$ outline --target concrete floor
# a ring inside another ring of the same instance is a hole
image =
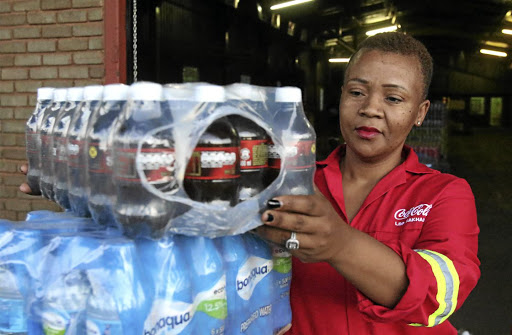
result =
[[[481,231],[479,238],[479,257],[482,263],[481,268],[482,275],[476,287],[460,310],[453,315],[450,320],[459,329],[466,329],[473,335],[512,335],[512,321],[512,129],[503,129],[487,128],[485,129],[473,129],[470,135],[450,135],[448,142],[448,159],[450,166],[450,173],[466,179],[471,186],[476,199],[478,218]]]

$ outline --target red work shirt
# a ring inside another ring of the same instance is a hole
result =
[[[292,309],[292,328],[287,334],[306,335],[341,334],[346,335],[457,334],[455,328],[446,320],[464,301],[479,279],[480,273],[477,255],[479,229],[477,225],[475,202],[471,189],[465,180],[433,170],[418,162],[417,156],[408,146],[403,151],[405,161],[390,172],[374,187],[351,222],[351,226],[366,233],[390,247],[403,259],[410,286],[393,310],[373,303],[327,263],[303,263],[294,257],[290,297]],[[344,202],[342,178],[339,163],[344,151],[344,146],[338,148],[324,161],[317,163],[315,183],[343,219],[348,223]]]

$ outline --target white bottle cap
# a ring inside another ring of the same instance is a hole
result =
[[[53,92],[55,89],[51,87],[42,87],[37,89],[37,100],[52,100],[53,98]]]
[[[251,85],[242,83],[235,83],[225,87],[226,95],[226,99],[231,100],[252,100],[252,97],[253,93]]]
[[[130,85],[130,100],[155,101],[162,101],[162,85],[157,83],[149,82],[136,82]]]
[[[81,101],[83,98],[83,87],[71,87],[67,89],[67,100],[70,101]]]
[[[252,86],[251,89],[252,87],[251,99],[252,101],[261,102],[265,101],[265,94],[266,94],[264,89],[260,87],[256,86]]]
[[[194,93],[195,100],[199,102],[224,102],[226,98],[225,95],[225,91],[224,87],[218,85],[208,84],[202,84],[195,86]]]
[[[102,100],[103,92],[103,86],[101,85],[92,85],[84,87],[84,92],[83,94],[84,100],[91,101],[97,101]]]
[[[127,100],[129,90],[129,86],[122,84],[108,84],[110,85],[105,85],[103,91],[103,100],[106,101],[122,101]]]
[[[163,95],[165,100],[175,101],[182,100],[194,100],[194,92],[193,87],[189,85],[179,84],[168,84],[163,87]]]
[[[53,92],[53,101],[61,102],[65,102],[67,98],[67,89],[65,88],[56,88]]]
[[[302,96],[300,88],[287,86],[288,87],[280,87],[276,88],[275,95],[275,102],[282,102],[297,103],[302,101]]]

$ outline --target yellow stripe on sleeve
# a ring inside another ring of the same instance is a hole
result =
[[[436,300],[439,305],[436,311],[428,316],[428,324],[426,325],[415,323],[409,324],[412,326],[421,326],[432,327],[438,325],[443,322],[454,312],[457,305],[457,300],[460,283],[458,274],[451,260],[443,254],[429,250],[415,250],[418,254],[428,262],[432,270],[437,283],[437,289]]]

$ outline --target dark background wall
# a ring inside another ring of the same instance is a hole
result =
[[[232,2],[192,0],[149,0],[139,2],[137,10],[138,80],[149,80],[162,83],[181,82],[188,80],[225,84],[246,81],[256,85],[271,86],[293,85],[302,88],[305,111],[308,117],[318,131],[318,144],[320,157],[330,150],[329,137],[337,137],[337,107],[343,75],[346,65],[327,63],[332,50],[318,46],[308,33],[298,25],[291,32],[288,21],[281,20],[280,27],[275,26],[275,18],[268,12],[258,12],[255,1],[240,0],[237,9],[233,7]],[[510,127],[512,100],[510,94],[511,71],[505,60],[479,54],[475,51],[450,49],[448,40],[445,45],[439,45],[439,41],[422,40],[434,56],[434,75],[429,98],[447,103],[448,109],[453,108],[449,116],[457,131],[470,132],[471,127],[488,127],[490,119],[490,97],[500,97],[504,100],[501,126]],[[471,115],[470,98],[474,96],[485,97],[485,113],[481,115]],[[128,33],[128,53],[131,58],[132,35]],[[134,59],[129,59],[128,78],[133,81],[131,64]],[[128,22],[132,20],[131,13],[128,18]],[[190,74],[184,77],[184,70]]]

